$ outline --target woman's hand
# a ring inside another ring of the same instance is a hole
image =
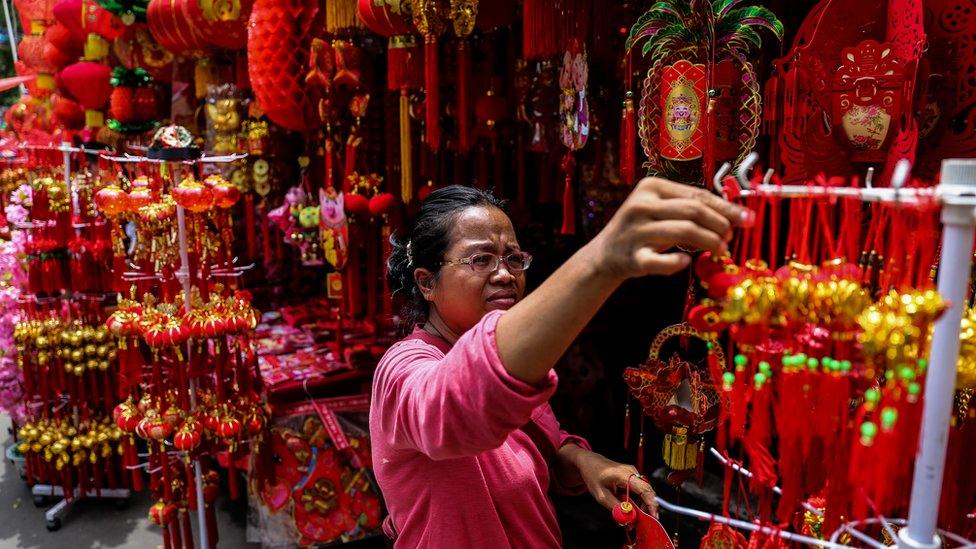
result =
[[[615,462],[599,454],[582,448],[575,454],[574,459],[582,479],[591,495],[602,505],[611,511],[620,501],[620,497],[623,497],[629,482],[632,495],[640,498],[644,503],[648,513],[657,518],[658,508],[653,489],[639,474],[635,466]]]
[[[750,225],[754,220],[754,214],[749,210],[725,201],[706,190],[676,183],[658,178],[646,178],[641,180],[605,228],[590,244],[598,265],[614,278],[623,279],[651,274],[672,274],[690,265],[690,255],[683,253],[666,253],[676,245],[710,251],[716,254],[725,254],[732,234],[732,227]]]

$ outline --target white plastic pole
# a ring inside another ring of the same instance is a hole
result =
[[[12,59],[15,65],[19,61],[17,47],[18,43],[11,17],[11,8],[9,0],[3,0],[3,4],[5,19],[8,35],[8,40],[11,49]],[[19,86],[22,94],[26,94],[26,88],[23,83]]]
[[[190,270],[185,210],[182,206],[177,205],[177,214],[179,241],[181,268],[179,274],[184,291],[184,303],[186,312],[190,311],[192,306],[191,293]],[[206,507],[204,500],[202,471],[200,460],[196,458],[194,462],[194,480],[197,503],[199,542],[198,546],[202,549],[209,549],[206,515]],[[189,385],[191,406],[195,408],[196,404],[196,381],[191,379]],[[187,342],[187,361],[189,361],[192,345]]]
[[[926,379],[922,425],[910,502],[908,526],[899,532],[899,547],[903,549],[938,549],[942,545],[936,529],[943,477],[960,342],[960,324],[967,298],[976,224],[973,205],[965,205],[964,199],[954,203],[949,193],[943,193],[942,220],[944,227],[937,289],[949,307],[935,325],[930,359]],[[965,189],[976,193],[976,160],[944,160],[942,167],[941,185],[946,188]]]

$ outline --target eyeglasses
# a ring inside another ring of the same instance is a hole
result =
[[[471,270],[478,274],[486,274],[495,272],[501,263],[504,263],[507,269],[513,273],[519,273],[524,271],[529,268],[532,260],[532,256],[525,252],[512,252],[502,256],[496,254],[484,252],[479,252],[467,257],[451,261],[441,262],[441,266],[464,264],[469,265]]]

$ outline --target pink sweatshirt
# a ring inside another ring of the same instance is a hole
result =
[[[556,548],[562,545],[553,505],[547,494],[552,479],[546,457],[568,442],[589,448],[583,439],[563,433],[548,403],[558,381],[554,371],[538,386],[516,379],[505,370],[497,352],[495,328],[502,311],[488,313],[476,326],[464,334],[453,346],[422,331],[394,345],[383,356],[375,373],[370,419],[374,471],[387,504],[397,536],[397,548]]]

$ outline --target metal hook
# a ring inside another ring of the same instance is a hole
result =
[[[763,178],[762,183],[764,185],[768,185],[770,184],[772,179],[775,174],[775,170],[771,168],[766,171],[766,172]]]
[[[869,189],[873,188],[873,179],[875,171],[874,167],[869,167],[866,174],[865,179],[865,188]]]
[[[725,195],[724,189],[722,181],[731,171],[732,167],[730,163],[725,162],[717,170],[713,178],[713,188],[721,195]]]
[[[749,190],[751,186],[749,179],[749,174],[754,166],[756,165],[759,159],[759,155],[754,151],[748,154],[740,164],[736,172],[736,176],[739,182],[740,186],[743,190]]]

